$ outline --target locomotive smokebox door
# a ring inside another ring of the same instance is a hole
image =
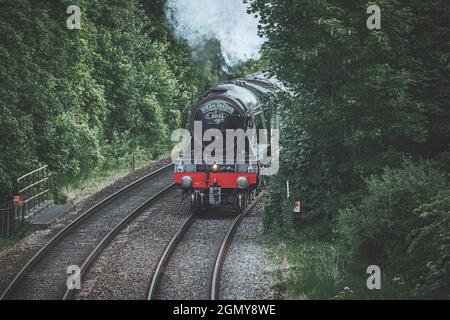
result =
[[[215,182],[214,184],[210,186],[209,195],[209,201],[210,205],[217,206],[221,204],[221,187]]]

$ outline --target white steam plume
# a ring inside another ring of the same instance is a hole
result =
[[[241,0],[167,0],[166,14],[169,21],[174,27],[176,35],[187,40],[188,44],[193,48],[197,48],[201,46],[204,41],[210,39],[217,39],[220,43],[223,57],[227,66],[233,66],[241,62],[251,59],[256,59],[260,58],[260,49],[265,40],[261,38],[257,35],[257,29],[258,21],[254,16],[247,13],[247,5]]]

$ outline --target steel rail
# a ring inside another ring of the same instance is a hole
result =
[[[172,191],[176,189],[177,185],[173,184],[160,191],[158,194],[157,194],[152,197],[135,209],[126,217],[115,226],[99,243],[92,251],[89,255],[85,260],[80,268],[80,272],[78,276],[74,281],[80,279],[80,281],[89,270],[98,257],[108,245],[108,244],[112,242],[116,236],[136,218],[140,214],[149,206],[165,195]],[[64,295],[63,300],[68,300],[73,299],[74,293],[75,295],[75,290],[68,288]]]
[[[165,249],[161,257],[154,273],[152,279],[148,292],[147,296],[147,300],[155,300],[156,296],[164,270],[167,264],[181,240],[184,234],[188,231],[190,227],[196,219],[196,214],[191,214],[184,222],[173,237]]]
[[[104,206],[133,188],[140,185],[161,173],[167,170],[173,166],[173,164],[169,164],[133,182],[104,199],[93,206],[60,231],[26,263],[6,288],[0,297],[0,300],[5,300],[14,290],[27,273],[31,271],[34,266],[58,243],[68,234],[73,231],[87,219]]]
[[[244,212],[240,213],[234,220],[232,224],[229,228],[227,233],[221,243],[217,252],[214,265],[209,279],[208,300],[220,300],[220,289],[221,275],[226,256],[230,245],[232,241],[240,223],[245,216],[250,212],[251,212],[263,195],[262,191],[251,204],[246,208]]]

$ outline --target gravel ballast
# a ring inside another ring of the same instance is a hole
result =
[[[208,282],[210,273],[213,267],[218,247],[226,233],[233,220],[233,216],[213,215],[202,216],[194,222],[181,241],[174,254],[170,260],[162,278],[160,287],[157,295],[157,299],[164,300],[199,300],[208,298]]]
[[[161,255],[174,234],[189,215],[189,201],[181,202],[181,191],[177,190],[161,199],[127,227],[119,235],[103,252],[83,280],[81,290],[77,292],[75,299],[100,299],[104,300],[117,299],[146,299],[149,285]],[[200,216],[188,230],[165,269],[156,298],[162,300],[192,300],[207,299],[209,277],[219,245],[233,220],[234,216],[219,214],[204,216]],[[227,255],[222,273],[221,299],[270,299],[274,296],[271,287],[273,266],[266,257],[266,247],[259,242],[262,231],[262,205],[260,204],[241,222]]]
[[[262,215],[263,206],[260,202],[242,221],[230,247],[223,267],[221,286],[221,299],[228,300],[240,299],[245,300],[260,300],[273,299],[273,291],[271,287],[273,279],[272,277],[275,266],[268,259],[266,255],[267,247],[259,242],[263,230]]]
[[[187,201],[181,201],[181,190],[176,190],[160,199],[135,220],[116,237],[102,253],[99,258],[82,281],[81,290],[77,292],[75,299],[99,299],[103,300],[118,299],[134,300],[139,299],[145,299],[150,281],[157,264],[167,244],[189,214],[189,207]]]

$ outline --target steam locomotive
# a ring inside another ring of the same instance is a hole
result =
[[[178,156],[174,161],[173,181],[183,189],[183,197],[189,196],[192,211],[197,212],[212,207],[230,205],[239,211],[244,211],[249,202],[264,186],[267,178],[263,175],[264,167],[270,166],[270,160],[272,153],[273,132],[277,129],[278,121],[269,97],[274,93],[285,90],[280,82],[273,78],[269,79],[263,73],[229,81],[208,90],[193,107],[189,105],[185,108],[183,117],[188,135],[182,144]]]

